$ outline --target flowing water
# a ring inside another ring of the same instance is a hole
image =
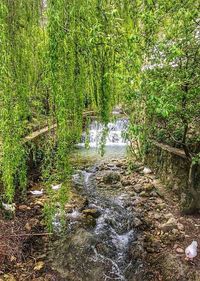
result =
[[[93,121],[89,126],[88,133],[84,132],[82,136],[81,143],[77,144],[78,149],[77,153],[80,157],[90,159],[96,159],[97,161],[114,158],[124,158],[126,154],[127,146],[128,142],[126,138],[126,134],[128,125],[128,119],[118,119],[108,124],[108,129],[104,143],[104,147],[105,153],[103,157],[100,156],[100,150],[102,139],[104,133],[106,128],[102,124],[97,121]],[[87,142],[89,149],[85,148]]]
[[[127,119],[117,119],[116,121],[109,123],[106,127],[97,121],[94,121],[90,124],[88,133],[84,132],[82,136],[82,142],[78,145],[84,147],[85,146],[86,138],[89,143],[89,147],[92,148],[98,148],[101,142],[101,140],[106,129],[108,130],[106,137],[105,144],[106,147],[126,146],[127,142],[125,137],[125,133],[127,129],[128,121]]]
[[[84,168],[75,172],[72,178],[75,190],[85,199],[84,206],[76,206],[67,214],[68,224],[67,234],[63,241],[58,243],[57,251],[54,255],[54,266],[67,281],[102,281],[113,280],[129,281],[134,280],[134,274],[137,268],[143,266],[133,259],[133,244],[136,239],[137,234],[132,225],[134,215],[131,208],[131,202],[129,197],[123,189],[119,179],[120,173],[124,173],[126,166],[124,159],[126,151],[126,141],[124,137],[124,132],[127,127],[127,120],[122,119],[112,123],[108,124],[109,130],[105,143],[106,151],[104,158],[99,159],[96,148],[100,141],[104,129],[102,125],[95,122],[90,125],[89,137],[90,149],[86,150],[83,143],[79,144],[79,150],[82,157],[91,157],[96,159],[95,163],[90,167]],[[117,177],[109,184],[102,184],[105,175]],[[87,136],[84,133],[83,142]],[[83,216],[84,212],[90,215]],[[115,160],[111,161],[114,156]]]

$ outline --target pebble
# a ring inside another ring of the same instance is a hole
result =
[[[185,229],[183,224],[179,223],[177,225],[178,230],[183,231],[185,230],[183,229]]]
[[[40,270],[44,269],[45,264],[44,263],[43,261],[39,261],[39,263],[38,261],[34,267],[34,270],[37,271],[42,271]]]
[[[144,167],[143,171],[141,171],[145,174],[149,174],[152,173],[151,169],[147,167]]]
[[[20,205],[19,207],[18,205],[18,210],[23,211],[31,210],[31,208],[29,206],[25,205]]]
[[[180,248],[179,246],[177,249],[176,247],[176,253],[181,254],[183,254],[184,253],[184,249]]]

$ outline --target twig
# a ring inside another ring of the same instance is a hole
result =
[[[42,236],[53,235],[53,233],[32,233],[28,234],[26,233],[24,234],[17,234],[9,235],[6,237],[11,237],[26,236]],[[5,235],[0,235],[0,237],[5,237]]]

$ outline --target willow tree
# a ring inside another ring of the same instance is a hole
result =
[[[33,42],[32,37],[35,27],[38,23],[39,15],[39,1],[31,1],[27,2],[22,0],[12,1],[3,0],[0,7],[1,34],[1,80],[0,101],[1,105],[0,124],[2,147],[2,175],[5,188],[5,196],[8,201],[13,201],[15,186],[19,185],[23,190],[26,185],[26,151],[23,144],[22,139],[25,133],[30,114],[29,107],[30,96],[31,90],[30,90],[33,73],[34,71],[31,59],[33,56],[33,49],[30,47]]]
[[[99,113],[104,123],[108,123],[110,111],[116,99],[115,82],[116,60],[119,43],[119,30],[121,22],[119,4],[114,2],[95,0],[82,1],[48,0],[44,8],[40,0],[19,0],[13,1],[3,0],[0,7],[1,40],[1,116],[1,136],[3,157],[2,162],[2,171],[6,197],[9,201],[13,201],[15,186],[26,187],[26,171],[27,149],[23,141],[24,136],[31,131],[35,122],[41,126],[45,121],[51,124],[57,123],[56,138],[52,138],[46,142],[50,155],[45,154],[44,167],[50,167],[49,172],[56,169],[61,178],[69,174],[69,153],[74,144],[80,137],[82,126],[82,113],[85,108],[94,109]],[[52,160],[52,154],[56,157]]]
[[[82,112],[85,107],[90,107],[96,109],[104,123],[108,123],[111,106],[113,102],[113,87],[114,83],[113,78],[115,59],[115,50],[116,32],[113,31],[117,21],[115,14],[115,5],[104,1],[98,1],[94,0],[86,1],[48,1],[48,31],[49,51],[47,55],[49,58],[49,82],[51,89],[51,103],[52,115],[58,125],[57,135],[58,149],[58,163],[62,159],[67,160],[66,153],[80,134],[82,126]]]

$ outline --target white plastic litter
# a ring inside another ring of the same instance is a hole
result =
[[[14,203],[12,204],[7,204],[2,202],[2,205],[5,210],[8,211],[14,212],[15,210],[15,204]]]
[[[152,173],[151,169],[147,167],[144,167],[143,172],[144,174],[148,174]]]
[[[61,188],[62,184],[61,182],[60,184],[56,185],[51,185],[53,191],[54,190],[59,190]]]
[[[39,190],[30,191],[30,192],[32,195],[39,196],[43,195],[43,189]]]
[[[197,255],[197,249],[198,245],[197,241],[193,241],[185,250],[186,259],[187,258],[191,260],[193,260]]]

